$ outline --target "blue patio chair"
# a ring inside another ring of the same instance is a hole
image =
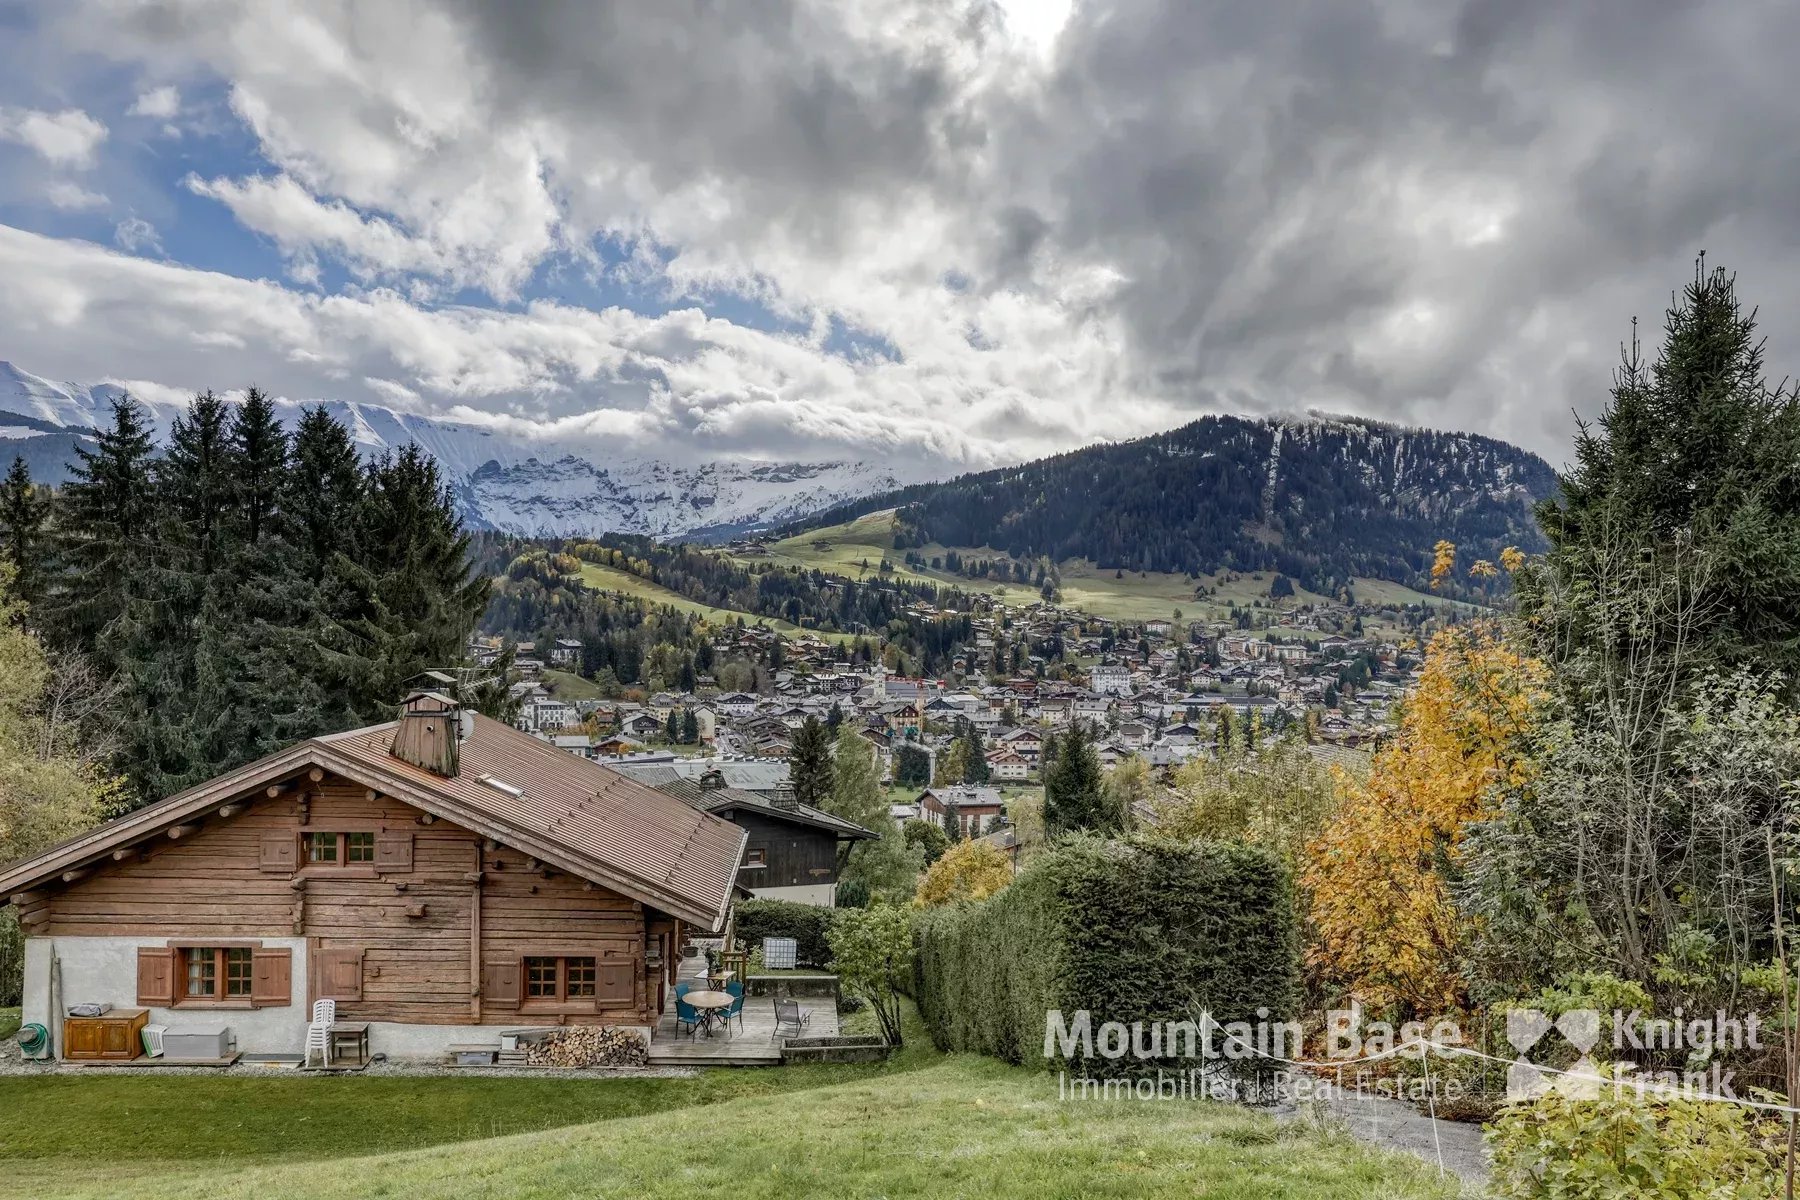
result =
[[[726,1010],[726,1018],[728,1022],[733,1016],[737,1019],[740,1031],[743,1027],[743,1012],[745,1001],[745,988],[743,982],[736,980],[732,980],[726,984],[726,990],[733,998],[731,1004]]]
[[[685,1001],[685,996],[692,987],[691,983],[684,982],[677,985],[675,992],[676,1008],[676,1018],[678,1033],[684,1026],[692,1034],[696,1032],[702,1019],[699,1010]]]

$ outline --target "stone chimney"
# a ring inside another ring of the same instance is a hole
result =
[[[792,811],[798,809],[799,804],[796,792],[791,785],[783,784],[775,790],[771,798],[771,803],[774,808]]]
[[[412,693],[403,701],[390,751],[394,757],[444,777],[455,778],[458,773],[463,714],[455,701],[441,693],[422,691]]]
[[[716,768],[711,768],[699,776],[697,783],[700,788],[707,791],[720,790],[726,788],[726,782],[722,773]]]

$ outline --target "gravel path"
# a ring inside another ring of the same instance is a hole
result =
[[[1346,1090],[1334,1093],[1318,1107],[1308,1109],[1286,1108],[1279,1113],[1286,1119],[1309,1120],[1321,1117],[1359,1140],[1378,1147],[1410,1153],[1460,1178],[1468,1195],[1482,1195],[1489,1179],[1490,1165],[1480,1125],[1432,1119],[1416,1111],[1411,1104],[1394,1099]]]

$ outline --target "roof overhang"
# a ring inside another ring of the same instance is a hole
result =
[[[0,903],[9,903],[13,895],[59,880],[65,872],[88,868],[118,849],[158,835],[259,789],[285,782],[312,768],[327,770],[525,853],[578,877],[589,880],[708,930],[722,928],[731,900],[730,889],[717,909],[710,909],[656,881],[635,876],[573,851],[549,835],[495,818],[417,782],[399,771],[387,772],[335,750],[328,741],[309,740],[105,824],[34,856],[0,868]],[[741,864],[748,831],[740,835],[737,856]]]

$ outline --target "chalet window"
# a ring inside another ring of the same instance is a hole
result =
[[[266,947],[256,942],[227,946],[173,944],[163,947],[140,947],[137,955],[137,1002],[141,1006],[203,1005],[213,1003],[254,1006],[284,1006],[292,1003],[291,949],[283,947]]]
[[[526,1003],[557,1003],[569,1000],[591,999],[595,998],[598,973],[595,957],[567,957],[533,956],[524,959],[524,996]]]
[[[411,869],[410,837],[404,834],[388,835],[370,831],[328,832],[307,831],[302,834],[303,861],[309,867],[383,867],[391,869]],[[383,841],[389,843],[386,858],[382,853]]]
[[[182,989],[180,999],[206,1001],[249,1000],[253,993],[253,955],[250,947],[186,947],[180,949]]]
[[[751,848],[746,851],[744,863],[744,867],[761,867],[766,865],[766,850],[762,848]]]

